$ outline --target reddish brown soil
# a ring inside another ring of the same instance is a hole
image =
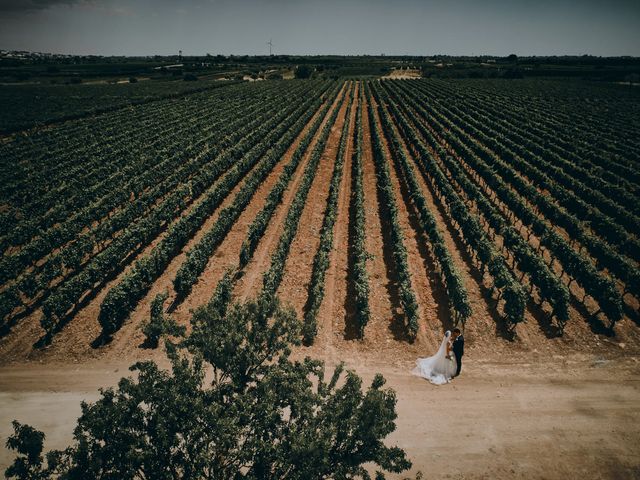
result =
[[[346,119],[349,123],[341,183],[337,203],[337,213],[334,228],[333,247],[330,256],[330,264],[325,277],[325,291],[323,301],[318,312],[318,334],[315,343],[319,349],[325,352],[325,356],[337,362],[339,358],[333,344],[348,334],[349,311],[348,284],[348,256],[349,240],[350,202],[352,179],[351,171],[352,167],[353,141],[353,133],[360,87],[357,83],[354,88],[354,97],[350,117]]]
[[[191,311],[209,300],[216,286],[228,268],[236,266],[242,242],[246,236],[249,226],[261,208],[271,188],[276,182],[285,165],[289,162],[295,150],[317,116],[317,112],[290,146],[277,164],[257,190],[249,205],[243,212],[223,241],[214,253],[188,298],[184,299],[171,314],[180,324],[188,326]],[[146,297],[139,303],[130,320],[116,335],[111,347],[118,356],[126,355],[132,344],[142,345],[144,338],[140,325],[149,318],[151,302],[157,294],[165,291],[170,294],[164,308],[169,308],[176,296],[172,283],[189,250],[194,247],[215,224],[220,212],[234,201],[236,195],[245,182],[241,181],[231,192],[212,216],[210,216],[193,238],[189,241],[181,253],[174,258],[164,273],[153,285]]]
[[[393,285],[393,280],[385,261],[383,235],[382,227],[379,216],[379,199],[376,184],[376,176],[371,143],[371,136],[367,111],[367,100],[365,95],[362,106],[363,146],[362,153],[364,198],[366,227],[365,248],[370,257],[367,263],[367,271],[369,275],[370,291],[369,297],[370,313],[370,319],[364,330],[364,339],[360,342],[365,349],[374,350],[382,346],[390,350],[395,350],[397,346],[386,345],[387,341],[395,343],[389,331],[395,312],[399,307],[397,300],[397,292]],[[390,292],[394,293],[393,298]]]
[[[562,350],[583,345],[590,348],[599,347],[602,340],[601,336],[596,333],[600,326],[589,319],[589,311],[593,312],[597,310],[592,302],[588,298],[585,306],[573,300],[570,312],[570,319],[566,326],[564,336],[555,338],[547,338],[551,335],[548,330],[549,321],[548,316],[550,309],[548,305],[539,306],[536,302],[530,302],[525,317],[525,323],[517,326],[517,336],[514,342],[505,343],[513,347],[528,348],[551,351]],[[635,324],[626,316],[622,321],[616,325],[616,341],[623,344],[638,345],[640,333]],[[502,328],[494,321],[498,316],[495,312],[485,317],[492,323],[498,327],[492,332],[487,332],[486,338],[482,339],[480,335],[474,334],[473,339],[488,344],[494,343],[493,339]],[[466,166],[464,161],[429,125],[425,124],[434,136],[461,165]],[[572,286],[574,297],[582,298],[579,290]],[[495,300],[486,294],[487,302],[495,308]],[[433,156],[443,166],[438,155],[434,150],[429,149]],[[476,312],[467,324],[469,328],[476,320]],[[476,268],[476,284],[481,285],[479,273]],[[470,294],[479,290],[467,287]],[[464,249],[459,242],[458,248],[464,255]],[[495,237],[499,246],[501,242],[500,237]],[[472,264],[471,259],[467,257],[467,263]]]
[[[551,263],[554,255],[547,249],[541,246],[540,253],[542,257],[569,289],[571,296],[571,318],[576,319],[585,318],[589,323],[592,331],[599,332],[604,330],[608,321],[602,315],[594,317],[595,313],[599,311],[599,307],[595,299],[586,295],[586,291],[576,282],[570,282],[571,278],[564,271],[560,263],[556,262]],[[513,226],[520,232],[524,239],[527,239],[534,249],[538,249],[540,245],[539,239],[532,231],[516,218],[505,204],[500,201],[495,193],[449,144],[444,139],[439,138],[440,142],[457,161],[471,176],[490,200],[504,215],[507,220],[513,222]],[[588,251],[578,241],[572,242],[570,236],[564,229],[557,225],[549,224],[563,238],[573,244],[574,248],[584,255],[588,255]],[[627,313],[637,317],[638,301],[629,294],[624,300],[627,308]],[[537,208],[524,197],[520,197],[522,201],[534,210]],[[636,342],[639,338],[636,332],[625,332],[633,334],[633,339],[627,339]],[[502,238],[496,235],[496,243],[502,245]],[[548,312],[551,308],[545,304],[541,310]],[[597,266],[597,261],[591,257],[593,264]],[[512,192],[519,195],[517,190],[511,188]],[[467,201],[468,205],[473,205],[472,201]],[[624,289],[619,286],[620,293]],[[534,294],[538,302],[538,296]]]
[[[313,261],[320,242],[320,235],[327,203],[329,188],[334,168],[349,101],[347,98],[343,104],[333,125],[308,195],[309,200],[303,209],[296,234],[291,245],[290,251],[285,264],[284,274],[280,285],[277,294],[295,309],[301,319],[304,313],[304,306],[308,298],[308,289],[312,272]],[[350,95],[347,90],[344,95]]]
[[[391,162],[390,173],[399,210],[399,218],[409,256],[413,287],[418,299],[421,317],[419,336],[413,344],[398,334],[402,316],[386,225],[381,220],[375,168],[372,156],[370,130],[365,99],[363,160],[366,216],[366,247],[372,258],[366,263],[369,275],[371,318],[362,341],[349,336],[348,260],[352,141],[356,101],[350,118],[345,118],[346,104],[342,108],[324,153],[287,262],[279,294],[300,313],[305,303],[313,258],[316,252],[335,156],[343,123],[349,121],[349,138],[339,199],[338,216],[334,232],[334,246],[326,279],[325,297],[318,318],[319,334],[315,345],[300,351],[325,358],[364,361],[379,359],[393,363],[411,360],[433,351],[444,330],[451,327],[446,295],[426,238],[419,228],[415,211],[401,174]],[[639,352],[640,330],[635,322],[626,317],[616,327],[616,336],[610,337],[597,333],[587,318],[593,306],[588,298],[585,307],[574,301],[564,337],[549,338],[545,331],[545,309],[532,304],[528,307],[525,323],[518,326],[516,339],[510,340],[499,328],[500,307],[490,292],[464,246],[445,209],[422,174],[410,145],[402,144],[416,170],[418,181],[440,228],[456,265],[465,279],[473,313],[466,326],[467,345],[471,355],[518,355],[523,352],[530,353],[563,354],[567,352]],[[110,345],[96,350],[90,345],[100,332],[97,318],[100,304],[107,292],[131,267],[99,290],[97,294],[54,339],[52,345],[43,350],[34,350],[32,346],[42,335],[39,310],[15,326],[12,332],[0,340],[0,358],[3,363],[38,361],[79,362],[94,358],[132,359],[158,357],[162,353],[139,348],[143,338],[138,327],[148,316],[149,304],[155,294],[166,289],[173,295],[171,282],[184,258],[183,252],[173,260],[164,275],[158,280]],[[294,150],[300,136],[270,174],[225,240],[210,259],[206,269],[191,294],[173,313],[180,323],[187,324],[190,310],[207,301],[226,268],[237,263],[239,249],[249,226]],[[254,256],[236,285],[235,296],[240,299],[254,296],[261,285],[263,272],[269,267],[271,254],[279,238],[286,213],[298,187],[309,157],[308,152],[301,162]],[[196,243],[217,219],[219,208],[189,243],[185,251]],[[161,235],[135,258],[147,254],[163,236]],[[581,290],[572,285],[573,296],[581,297]],[[229,204],[238,188],[221,205]],[[340,95],[347,95],[346,85]]]
[[[202,238],[217,222],[220,212],[231,204],[244,183],[242,180],[235,186],[217,209],[204,223],[179,254],[174,257],[161,277],[155,281],[146,296],[138,303],[136,308],[131,314],[130,318],[114,336],[112,343],[109,347],[117,356],[126,355],[130,350],[132,345],[142,345],[144,341],[144,335],[140,327],[144,321],[149,319],[151,303],[157,294],[168,291],[169,295],[165,308],[169,307],[175,298],[175,294],[172,283],[180,267],[186,258],[186,253],[198,244]],[[215,288],[215,283],[209,287]],[[204,304],[207,299],[203,299]]]
[[[298,166],[283,196],[281,204],[277,207],[264,235],[258,245],[251,260],[244,269],[244,273],[235,286],[234,293],[237,298],[246,299],[255,297],[258,290],[261,286],[262,274],[269,268],[271,255],[276,246],[284,227],[284,223],[289,207],[296,193],[312,151],[318,140],[321,132],[340,100],[346,93],[346,85],[336,98],[331,108],[326,114],[324,119],[310,144],[304,157]]]
[[[421,319],[416,340],[419,344],[424,343],[428,350],[433,350],[440,343],[442,335],[442,324],[450,323],[445,311],[438,312],[435,296],[428,277],[429,267],[426,263],[426,245],[423,237],[416,228],[416,217],[409,210],[411,206],[410,197],[406,191],[402,189],[395,169],[392,155],[386,138],[383,133],[381,121],[378,112],[374,110],[377,127],[381,135],[385,155],[388,161],[389,170],[397,207],[398,220],[403,236],[403,243],[409,258],[409,269],[411,277],[411,285],[420,306],[419,312]],[[376,108],[378,104],[371,98],[372,105]],[[439,319],[439,313],[444,313],[444,317]],[[431,329],[435,326],[436,332]]]
[[[277,164],[257,190],[249,205],[243,212],[226,237],[210,259],[208,265],[196,284],[188,298],[176,309],[174,315],[181,324],[187,324],[191,310],[205,303],[210,299],[215,287],[228,268],[233,268],[237,266],[242,243],[246,237],[250,225],[263,206],[269,193],[278,180],[286,164],[288,164],[303,137],[307,134],[311,126],[316,120],[320,113],[317,111]]]
[[[287,261],[279,295],[300,313],[304,305],[342,125],[348,121],[349,135],[324,299],[318,317],[319,333],[314,346],[296,348],[294,358],[313,356],[333,365],[342,360],[368,383],[376,372],[382,372],[397,393],[398,429],[388,441],[406,449],[415,466],[411,473],[422,470],[428,478],[550,478],[640,478],[638,421],[640,332],[638,322],[626,317],[617,324],[614,337],[596,333],[588,317],[594,306],[588,299],[585,307],[575,302],[563,337],[549,338],[545,330],[544,308],[529,304],[524,323],[518,326],[516,339],[509,339],[500,328],[498,304],[464,246],[441,201],[437,197],[411,146],[401,142],[455,263],[465,282],[473,312],[465,331],[467,346],[462,376],[449,385],[437,388],[409,374],[416,357],[430,354],[450,324],[447,299],[428,241],[418,226],[416,213],[401,173],[390,163],[390,172],[421,316],[419,337],[412,344],[397,333],[402,314],[389,247],[388,225],[382,220],[365,98],[363,119],[364,137],[363,156],[366,229],[371,318],[362,341],[349,334],[349,271],[348,258],[353,137],[357,95],[349,119],[343,104],[327,145]],[[0,437],[5,438],[13,417],[46,430],[49,447],[63,447],[69,441],[73,420],[79,414],[78,401],[97,398],[97,387],[115,384],[134,360],[152,358],[166,365],[163,349],[139,349],[142,339],[139,326],[149,316],[149,303],[155,294],[167,288],[172,296],[171,282],[184,257],[184,252],[175,258],[110,345],[95,350],[89,344],[101,332],[96,318],[105,293],[132,267],[103,287],[43,351],[31,347],[41,334],[39,310],[15,326],[10,334],[0,339]],[[257,191],[249,205],[212,257],[190,296],[171,315],[187,325],[190,311],[208,300],[227,266],[237,265],[239,249],[250,225],[303,135],[299,136]],[[239,300],[255,296],[282,230],[282,225],[319,132],[295,173],[254,256],[233,291]],[[185,252],[216,222],[219,208],[187,245]],[[0,449],[0,471],[12,457]],[[133,259],[148,253],[161,240],[163,234]],[[238,190],[237,186],[221,206],[227,206]],[[572,286],[573,296],[581,297],[581,289]]]
[[[166,230],[137,255],[132,260],[119,275],[104,284],[100,289],[72,319],[54,337],[51,344],[45,348],[34,349],[33,345],[41,338],[44,332],[40,325],[41,312],[39,308],[14,327],[9,335],[2,339],[0,343],[0,357],[7,362],[26,360],[36,360],[41,362],[60,361],[66,361],[77,362],[101,356],[103,351],[91,348],[91,342],[97,338],[101,330],[98,319],[101,304],[109,289],[116,285],[131,269],[136,260],[148,254],[164,237]]]
[[[468,345],[472,346],[482,338],[495,337],[496,322],[492,319],[497,316],[496,303],[483,283],[481,273],[474,265],[469,255],[462,244],[459,233],[448,219],[442,204],[435,195],[430,183],[426,182],[412,152],[399,134],[398,130],[394,128],[397,138],[399,138],[404,151],[413,167],[415,175],[428,206],[445,240],[445,244],[451,253],[454,263],[464,279],[473,313],[465,328],[465,333]],[[439,314],[432,321],[427,323],[436,339],[441,338],[444,329],[451,327],[446,292],[440,276],[437,272],[431,251],[422,254],[422,258],[429,269],[431,286],[438,303]],[[413,217],[417,215],[416,211],[408,205]],[[421,241],[428,243],[428,237],[422,236]],[[404,200],[408,198],[405,193]]]
[[[220,211],[230,204],[243,183],[242,180],[224,200],[221,205],[205,222],[179,255],[174,258],[164,273],[153,285],[150,291],[137,307],[108,346],[97,349],[92,347],[92,342],[100,336],[101,328],[97,320],[101,304],[110,289],[119,283],[132,268],[137,260],[149,254],[166,235],[166,229],[150,244],[135,256],[131,260],[121,273],[101,287],[97,291],[53,339],[52,343],[44,349],[34,349],[33,345],[39,340],[44,333],[40,325],[41,310],[37,309],[29,316],[16,325],[10,335],[0,341],[0,357],[9,362],[22,360],[57,361],[71,360],[75,362],[107,355],[116,358],[146,358],[150,356],[158,356],[156,352],[140,348],[144,338],[140,328],[141,323],[149,318],[150,304],[157,293],[168,291],[172,294],[167,305],[173,300],[172,280],[185,257],[185,252],[197,243],[214,224]],[[187,214],[195,207],[199,199],[195,200],[182,214]],[[188,308],[182,318],[188,317]],[[291,155],[293,150],[286,154]]]

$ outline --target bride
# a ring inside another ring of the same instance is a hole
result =
[[[447,331],[438,350],[435,355],[427,358],[419,358],[416,362],[416,366],[411,373],[429,380],[432,384],[441,385],[449,382],[451,378],[455,375],[457,366],[455,361],[450,354],[451,350],[451,341],[450,343],[451,332]]]

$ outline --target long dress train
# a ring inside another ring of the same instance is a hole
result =
[[[454,358],[447,358],[447,346],[452,332],[447,331],[438,350],[435,355],[427,358],[419,358],[416,362],[416,366],[411,373],[429,380],[432,384],[439,385],[448,383],[455,374],[457,366]]]

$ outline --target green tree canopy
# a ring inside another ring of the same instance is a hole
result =
[[[358,376],[339,365],[326,381],[324,364],[316,360],[293,361],[290,357],[290,347],[300,342],[300,323],[292,310],[283,308],[275,301],[232,305],[227,309],[228,290],[222,285],[212,302],[193,313],[191,334],[177,343],[164,342],[172,366],[167,372],[151,361],[138,362],[130,368],[136,376],[121,379],[117,387],[101,390],[101,398],[94,404],[83,403],[71,446],[62,451],[52,451],[42,456],[44,433],[14,421],[14,432],[6,446],[19,454],[5,473],[8,478],[29,479],[236,479],[259,479],[370,478],[363,465],[391,472],[402,472],[411,466],[402,449],[385,446],[382,440],[395,429],[395,392],[384,387],[385,380],[378,374],[365,392]],[[376,478],[384,478],[383,472],[377,472]]]
[[[313,70],[310,66],[306,65],[299,65],[295,70],[294,74],[295,78],[302,79],[306,79],[310,78],[313,72]]]

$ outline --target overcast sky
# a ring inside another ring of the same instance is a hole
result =
[[[600,1],[560,0],[554,1],[488,0],[174,0],[0,0],[0,49],[80,54],[127,55],[175,54],[180,48],[185,55],[216,54],[268,54],[267,41],[272,37],[274,54],[395,54],[506,55],[513,53],[520,55],[640,55],[640,1]]]

